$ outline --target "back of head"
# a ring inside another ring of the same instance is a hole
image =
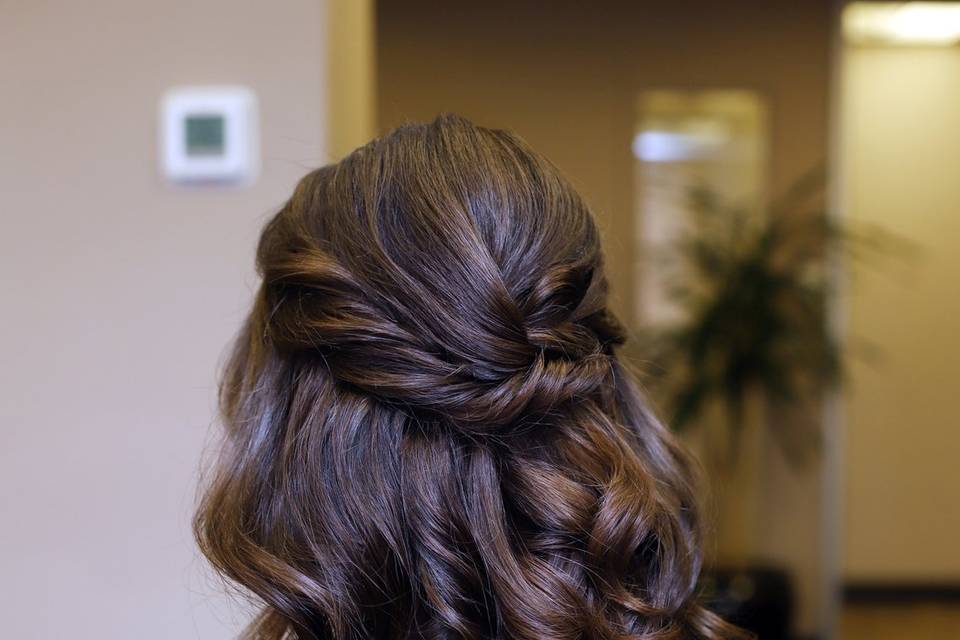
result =
[[[249,630],[252,638],[500,638],[533,639],[726,637],[733,633],[692,598],[700,566],[698,525],[687,460],[664,428],[651,416],[615,350],[625,335],[608,308],[598,232],[586,204],[556,170],[510,133],[477,127],[459,117],[443,116],[429,124],[406,125],[303,178],[292,197],[264,230],[256,256],[263,283],[224,373],[220,391],[226,438],[222,458],[197,514],[196,528],[201,547],[219,570],[263,599],[265,610]]]

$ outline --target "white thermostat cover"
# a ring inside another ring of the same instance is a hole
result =
[[[162,172],[169,181],[182,184],[251,184],[259,173],[259,140],[258,109],[256,97],[248,88],[236,86],[191,86],[171,89],[163,96],[160,113],[160,139]]]

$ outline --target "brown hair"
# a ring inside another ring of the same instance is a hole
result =
[[[557,170],[510,133],[475,126],[460,117],[443,116],[431,123],[407,125],[306,176],[263,232],[256,256],[263,283],[221,380],[221,406],[227,436],[216,472],[195,518],[199,546],[219,571],[257,595],[266,606],[249,630],[249,637],[438,639],[721,638],[734,633],[693,599],[701,561],[690,464],[672,437],[647,409],[629,372],[614,353],[625,333],[606,305],[607,287],[597,229],[588,208]]]

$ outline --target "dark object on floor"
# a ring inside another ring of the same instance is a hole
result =
[[[713,611],[727,620],[755,634],[759,640],[789,640],[793,614],[793,591],[789,575],[783,569],[755,566],[739,570],[719,568],[705,571],[702,577],[701,585],[704,602]]]
[[[960,603],[960,582],[855,582],[844,585],[843,591],[845,604],[877,604],[932,603],[955,604]]]

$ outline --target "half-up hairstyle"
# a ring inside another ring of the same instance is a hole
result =
[[[246,632],[249,638],[429,640],[458,639],[536,640],[726,638],[735,632],[695,602],[701,547],[689,461],[665,428],[648,412],[630,373],[615,355],[625,331],[607,307],[607,287],[598,232],[589,209],[557,170],[510,133],[475,126],[460,117],[443,116],[431,123],[407,125],[306,176],[263,232],[256,256],[262,284],[221,379],[221,408],[226,434],[221,456],[194,522],[200,547],[219,571],[263,600],[264,610]]]

